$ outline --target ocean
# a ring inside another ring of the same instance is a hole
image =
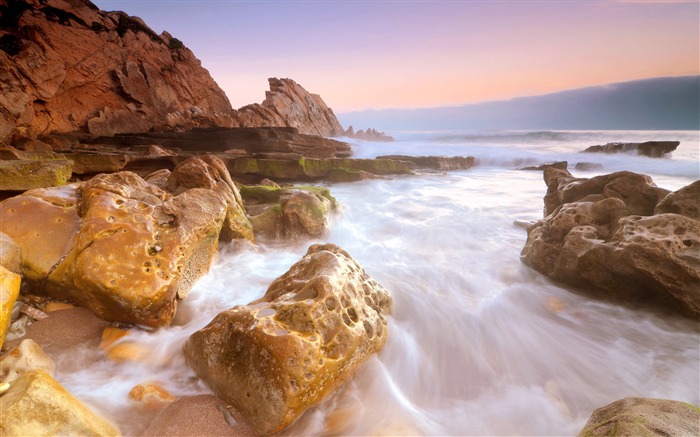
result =
[[[659,187],[674,190],[700,178],[700,131],[425,131],[417,132],[389,132],[397,141],[388,144],[349,140],[358,159],[392,154],[419,155],[475,156],[476,166],[466,171],[436,172],[327,186],[343,207],[333,218],[328,234],[321,240],[254,246],[240,243],[222,246],[215,266],[195,284],[188,298],[181,303],[173,327],[135,333],[130,338],[150,350],[143,362],[112,363],[85,349],[85,366],[61,366],[61,362],[80,360],[73,350],[57,358],[57,379],[73,394],[115,422],[126,435],[137,430],[127,395],[132,387],[145,381],[157,381],[176,396],[210,393],[187,366],[180,349],[190,334],[206,325],[218,312],[261,297],[270,283],[304,255],[309,245],[328,241],[345,248],[394,298],[393,314],[389,318],[389,339],[384,349],[366,362],[345,386],[303,416],[282,435],[436,435],[473,436],[498,435],[573,436],[580,431],[594,409],[628,396],[667,398],[700,404],[700,330],[697,323],[680,317],[617,305],[582,295],[553,282],[522,264],[519,257],[527,232],[514,222],[541,219],[546,188],[540,172],[517,169],[565,159],[574,176],[589,177],[626,169],[651,176]],[[681,146],[668,158],[578,153],[588,146],[618,141],[637,142],[649,140],[679,140]],[[573,169],[577,162],[597,163],[602,167],[584,172]]]

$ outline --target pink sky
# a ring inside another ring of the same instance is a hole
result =
[[[144,0],[106,0],[93,2],[104,10],[121,10],[144,19],[156,32],[167,30],[193,50],[236,107],[263,100],[268,77],[290,77],[325,100],[337,113],[363,109],[427,107],[460,104],[553,92],[567,89],[653,77],[700,74],[700,1],[546,1],[320,1]]]

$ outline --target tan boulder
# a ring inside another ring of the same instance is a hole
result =
[[[386,315],[391,309],[391,296],[378,284],[342,249],[332,244],[311,246],[304,257],[270,285],[264,297],[245,306],[238,306],[221,313],[206,327],[191,336],[184,348],[188,363],[222,400],[234,406],[258,434],[274,434],[293,422],[306,410],[320,401],[351,376],[361,363],[383,347],[388,335]]]
[[[245,239],[250,241],[254,239],[252,227],[245,213],[241,196],[222,160],[214,156],[209,155],[190,159],[178,165],[167,178],[166,189],[173,194],[178,194],[192,188],[204,188],[219,194],[226,204],[226,216],[220,234],[220,238],[225,241],[230,241],[236,239]]]
[[[41,348],[33,339],[25,339],[13,348],[0,357],[0,383],[9,382],[30,371],[40,369],[47,373],[48,375],[53,376],[55,368],[54,362]]]
[[[633,397],[628,397],[595,410],[579,435],[581,437],[599,437],[608,436],[625,437],[654,436],[695,437],[700,435],[700,409],[696,406],[679,401],[660,399]]]
[[[1,348],[8,332],[11,321],[13,307],[19,294],[20,286],[20,276],[8,270],[4,267],[0,265],[0,348]]]
[[[175,401],[175,397],[169,392],[158,384],[150,382],[139,384],[131,389],[128,395],[129,399],[137,403],[144,408],[150,410],[155,410],[163,408]]]
[[[121,435],[118,429],[106,420],[98,415],[74,397],[44,371],[40,370],[34,370],[24,374],[10,382],[10,388],[0,396],[0,410],[3,414],[0,423],[0,434],[11,436],[49,435],[115,436]]]

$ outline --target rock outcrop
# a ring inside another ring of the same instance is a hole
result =
[[[156,129],[174,128],[185,129],[200,126],[233,126],[232,111],[228,99],[191,51],[166,32],[158,35],[141,20],[121,12],[103,12],[86,0],[2,0],[0,6],[3,24],[0,28],[0,88],[0,141],[9,139],[14,133],[25,132],[34,135],[56,132],[87,131],[94,135],[111,135],[122,132],[140,132]]]
[[[669,436],[680,437],[694,437],[700,435],[700,409],[696,406],[678,401],[661,399],[630,397],[612,403],[594,411],[589,420],[579,435],[581,437],[599,437],[608,436],[627,437],[650,436],[665,437]]]
[[[315,135],[325,137],[342,135],[344,131],[333,112],[318,95],[310,93],[294,81],[290,79],[269,78],[270,91],[266,92],[266,97],[262,104],[254,104],[243,107],[238,110],[236,116],[241,127],[284,126],[295,128],[302,134]]]
[[[646,141],[648,142],[636,143],[608,143],[604,145],[599,145],[591,146],[584,150],[583,153],[634,153],[645,156],[652,157],[661,157],[673,151],[679,146],[680,142],[676,141]]]
[[[0,434],[11,436],[59,435],[73,435],[116,436],[121,435],[120,431],[113,425],[98,415],[74,397],[49,375],[41,370],[34,370],[24,374],[10,382],[10,388],[0,396],[0,411],[2,411],[2,421],[0,421]]]
[[[388,336],[386,314],[392,309],[389,293],[367,275],[357,262],[339,247],[329,244],[311,246],[304,257],[270,285],[264,297],[245,306],[237,306],[220,314],[206,327],[191,336],[184,348],[188,363],[222,400],[234,406],[257,433],[267,435],[280,431],[341,384],[372,354],[382,348]]]
[[[55,188],[32,190],[3,202],[0,206],[2,230],[20,244],[22,261],[21,270],[34,293],[78,302],[105,319],[154,326],[168,325],[175,314],[178,299],[184,298],[196,279],[206,272],[217,251],[219,238],[252,239],[252,229],[243,212],[239,194],[222,162],[210,157],[202,159],[195,158],[180,165],[167,179],[168,192],[129,172],[98,175],[87,182]]]
[[[341,135],[346,137],[351,138],[359,139],[367,141],[384,142],[391,142],[395,139],[389,135],[388,135],[373,128],[369,128],[366,130],[362,130],[355,131],[352,125],[348,127],[348,129]]]
[[[656,187],[648,176],[623,172],[586,179],[576,179],[564,170],[549,168],[544,170],[548,188],[545,198],[545,217],[528,228],[528,238],[521,254],[524,263],[555,280],[619,301],[663,304],[692,317],[700,316],[700,223],[694,216],[680,215],[685,211],[696,211],[700,198],[684,195],[697,187],[685,188],[665,196],[666,191]],[[673,203],[662,199],[669,196],[673,199],[684,199],[685,207],[676,209],[677,213],[658,213],[657,203],[663,206]]]

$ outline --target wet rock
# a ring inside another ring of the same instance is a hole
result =
[[[55,368],[54,362],[41,348],[33,339],[25,339],[13,348],[0,357],[0,383],[9,382],[30,371],[40,369],[47,373],[48,375],[53,376]]]
[[[391,309],[391,298],[388,292],[367,275],[347,253],[335,245],[312,245],[304,257],[270,285],[264,297],[245,306],[237,306],[220,314],[206,327],[191,336],[184,348],[188,363],[222,400],[234,406],[257,434],[273,434],[291,424],[306,410],[317,403],[352,375],[361,363],[383,347],[388,335],[386,315]]]
[[[36,435],[103,435],[108,436],[122,435],[117,428],[84,405],[43,370],[32,370],[11,381],[9,389],[0,396],[0,409],[3,413],[3,419],[0,423],[0,434],[5,435],[23,436]]]
[[[700,290],[697,285],[700,281],[700,221],[687,216],[668,213],[652,215],[659,190],[647,176],[623,174],[621,178],[613,178],[614,174],[602,177],[565,183],[562,190],[564,202],[548,215],[528,228],[528,239],[521,254],[523,262],[543,274],[556,280],[617,301],[667,306],[692,317],[700,316]],[[588,187],[597,187],[594,191],[579,188],[588,183]],[[639,185],[635,190],[631,182],[636,180]],[[647,214],[640,215],[640,210]]]
[[[612,154],[619,153],[636,153],[640,155],[651,157],[661,157],[675,150],[681,142],[675,141],[646,141],[648,142],[636,143],[622,143],[618,142],[614,143],[608,143],[604,145],[599,145],[591,146],[584,150],[583,153],[608,153]]]
[[[628,397],[595,410],[579,435],[581,437],[591,437],[615,435],[621,437],[658,436],[692,437],[700,435],[700,409],[696,406],[686,403],[672,400],[634,397]]]
[[[288,239],[305,238],[318,238],[324,234],[328,226],[329,217],[337,209],[337,203],[335,199],[327,188],[306,186],[290,187],[260,186],[241,186],[241,193],[245,201],[252,225],[256,235],[266,238],[284,238]]]
[[[226,223],[229,237],[241,223],[247,223],[233,184],[221,163],[211,160],[195,160],[204,173],[183,172],[194,178],[186,183],[171,174],[174,189],[180,194],[174,195],[148,183],[133,173],[125,172],[99,175],[86,182],[55,189],[34,190],[7,200],[0,205],[3,221],[3,231],[19,242],[22,252],[22,272],[36,294],[44,294],[57,299],[79,302],[107,320],[158,326],[168,325],[175,314],[178,299],[184,298],[196,279],[206,272],[217,251],[219,234]]]
[[[247,426],[232,419],[231,414],[227,410],[227,405],[213,395],[198,395],[178,399],[159,412],[142,435],[157,437],[172,435],[182,436],[203,437],[209,436],[214,437],[239,437],[256,435]]]
[[[559,161],[557,162],[549,163],[536,166],[531,166],[519,168],[519,170],[536,171],[544,171],[545,168],[551,167],[562,170],[567,170],[568,165],[568,161]]]
[[[671,213],[683,215],[700,221],[700,179],[674,192],[670,193],[657,204],[654,213],[656,214]]]
[[[220,232],[220,238],[225,241],[230,241],[236,239],[245,239],[253,242],[253,229],[245,214],[242,198],[225,165],[219,158],[212,156],[204,156],[196,158],[192,158],[178,165],[168,177],[165,185],[167,190],[174,194],[180,194],[192,188],[203,188],[216,193],[226,202],[226,216]]]
[[[4,233],[0,232],[0,266],[4,267],[11,272],[19,274],[21,261],[20,247],[14,240]]]
[[[19,294],[20,288],[20,276],[8,270],[4,267],[0,265],[0,349],[3,345],[10,326],[13,308]]]
[[[577,162],[574,169],[582,171],[587,171],[598,170],[603,168],[603,165],[598,163],[586,162]]]
[[[73,162],[69,160],[4,160],[0,162],[0,190],[15,191],[27,190],[31,189],[64,185],[71,176],[72,172]]]
[[[154,410],[160,409],[175,401],[175,397],[173,395],[158,384],[149,382],[147,383],[139,384],[131,389],[128,395],[129,399],[137,403],[145,409]]]

